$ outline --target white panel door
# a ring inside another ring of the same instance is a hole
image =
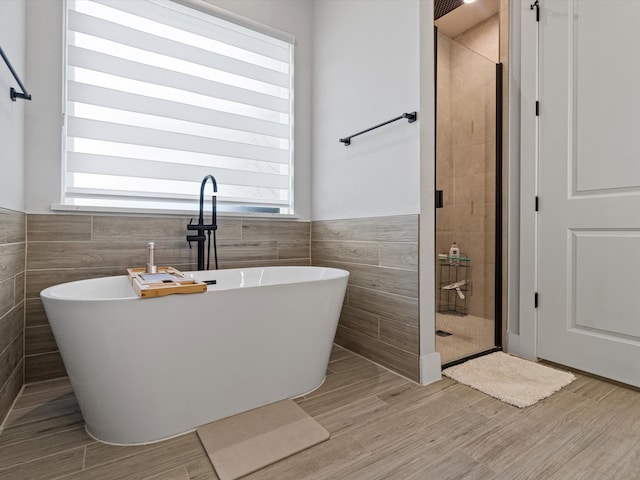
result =
[[[541,2],[539,76],[539,182],[540,210],[538,216],[538,356],[547,359],[640,387],[640,27],[640,0],[545,0]]]

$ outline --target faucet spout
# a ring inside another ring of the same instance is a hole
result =
[[[191,220],[187,226],[187,230],[194,230],[198,233],[194,235],[187,235],[186,238],[191,248],[191,241],[197,242],[197,257],[198,255],[197,266],[198,270],[205,270],[205,265],[204,244],[208,239],[208,248],[207,269],[209,268],[211,240],[211,234],[213,231],[214,241],[214,245],[215,267],[218,268],[217,254],[217,250],[215,237],[217,228],[217,207],[216,203],[217,183],[214,175],[206,175],[202,181],[200,191],[198,224],[193,224]],[[206,184],[210,180],[213,187],[211,224],[204,224],[204,192]]]
[[[216,180],[214,176],[209,174],[204,177],[201,184],[200,194],[199,213],[199,224],[203,224],[203,218],[204,196],[204,191],[207,181],[210,179],[212,183],[214,195],[212,195],[212,225],[217,225],[216,212],[216,202],[217,184]]]

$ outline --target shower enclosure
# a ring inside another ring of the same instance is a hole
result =
[[[489,351],[499,349],[501,342],[501,241],[501,184],[501,66],[438,32],[436,36],[437,47],[436,110],[436,284],[436,350],[441,354],[442,364],[448,364]],[[459,255],[452,257],[448,254],[454,241],[459,249]]]

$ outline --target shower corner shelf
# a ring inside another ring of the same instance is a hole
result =
[[[439,275],[439,282],[437,311],[441,313],[459,315],[463,316],[468,314],[468,295],[470,291],[470,275],[471,259],[464,255],[458,257],[454,257],[442,255],[438,255]]]

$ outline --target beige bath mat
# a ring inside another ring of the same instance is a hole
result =
[[[571,373],[557,370],[546,366],[501,352],[492,353],[446,369],[442,373],[446,376],[509,404],[522,408],[532,405],[538,401],[549,396],[575,380],[575,376]]]
[[[329,433],[292,400],[284,400],[214,422],[199,428],[197,432],[220,480],[234,480],[246,475],[324,441],[330,437]]]

